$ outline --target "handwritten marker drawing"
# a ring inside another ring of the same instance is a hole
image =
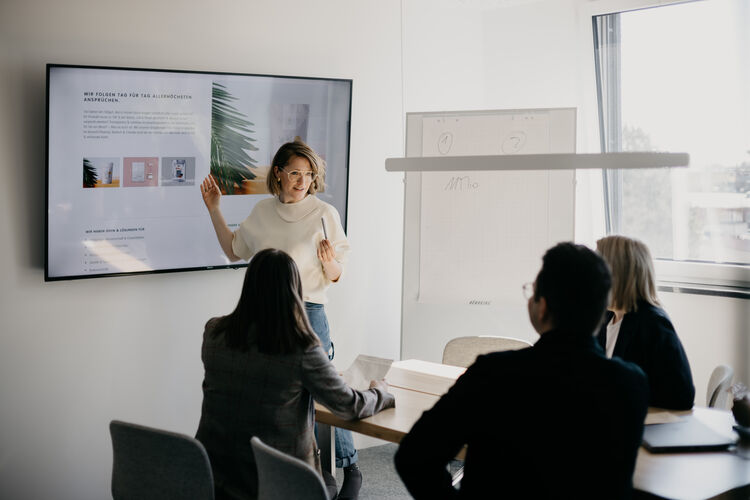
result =
[[[452,176],[444,188],[445,191],[462,191],[475,190],[479,188],[479,183],[474,181],[468,176]]]
[[[523,148],[526,143],[526,133],[522,131],[512,131],[506,138],[502,143],[501,148],[503,153],[508,154],[513,154],[518,152],[523,149]]]
[[[438,140],[438,151],[443,155],[447,155],[450,151],[453,144],[453,134],[450,132],[443,132],[440,136]]]

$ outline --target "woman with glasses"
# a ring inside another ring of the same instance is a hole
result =
[[[266,248],[255,255],[247,269],[240,298],[234,311],[230,315],[209,319],[203,335],[202,358],[205,370],[201,418],[196,436],[205,446],[212,466],[217,499],[256,499],[258,489],[256,467],[250,439],[254,436],[273,447],[304,461],[323,475],[331,498],[336,494],[336,479],[323,473],[313,432],[314,413],[313,398],[341,418],[350,419],[367,417],[395,404],[385,381],[371,381],[369,390],[357,391],[348,386],[329,360],[303,311],[302,288],[297,266],[286,252]]]
[[[300,272],[305,309],[313,329],[320,339],[323,348],[332,361],[334,352],[324,305],[327,301],[326,290],[331,284],[340,280],[350,248],[337,211],[333,206],[317,198],[314,193],[324,188],[325,163],[315,151],[302,141],[296,140],[281,146],[274,156],[266,181],[267,189],[274,197],[259,201],[234,233],[228,226],[220,209],[221,190],[211,175],[203,180],[200,190],[222,249],[230,261],[249,260],[259,251],[268,248],[282,249],[293,258]],[[338,499],[357,498],[362,479],[357,463],[358,457],[350,431],[335,428],[336,466],[344,469],[344,483]]]
[[[608,357],[616,356],[639,365],[648,376],[650,392],[649,406],[678,410],[686,410],[693,407],[695,391],[690,367],[683,347],[667,314],[662,308],[657,296],[652,259],[648,247],[641,241],[623,236],[608,236],[597,241],[597,250],[611,268],[612,274],[611,302],[605,320],[598,333],[598,340]]]

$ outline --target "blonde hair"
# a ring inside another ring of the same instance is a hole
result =
[[[610,267],[612,274],[612,289],[611,306],[616,309],[621,309],[626,312],[637,311],[637,301],[643,300],[655,306],[660,306],[656,291],[653,263],[648,247],[641,241],[623,236],[615,235],[605,237],[597,241],[597,250]]]
[[[280,180],[274,172],[274,167],[278,167],[281,171],[290,163],[293,158],[298,157],[307,159],[316,177],[310,185],[308,190],[308,194],[314,194],[319,191],[324,191],[325,187],[325,171],[326,167],[325,162],[314,150],[298,138],[293,141],[283,144],[275,154],[267,176],[266,182],[268,191],[276,197],[281,193],[281,185]]]

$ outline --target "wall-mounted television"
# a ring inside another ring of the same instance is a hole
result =
[[[346,228],[352,80],[341,79],[47,64],[47,144],[46,281],[132,274],[238,267],[246,264],[230,263],[221,250],[200,193],[200,183],[209,173],[218,181],[223,194],[221,201],[222,212],[232,230],[244,220],[258,200],[269,196],[264,184],[274,153],[283,143],[301,138],[326,160],[326,188],[316,196],[336,207]]]

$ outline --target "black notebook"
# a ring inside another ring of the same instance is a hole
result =
[[[668,453],[698,451],[718,451],[725,450],[736,442],[736,440],[718,433],[696,419],[692,415],[688,415],[679,422],[645,425],[643,439],[643,446],[652,453]]]

